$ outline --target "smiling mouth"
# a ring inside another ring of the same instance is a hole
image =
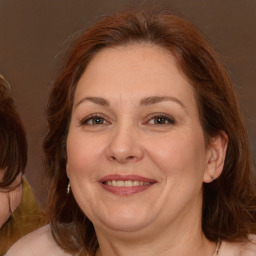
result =
[[[125,180],[127,181],[119,180],[113,180],[111,181],[106,181],[102,183],[105,185],[107,185],[117,187],[130,187],[143,186],[150,185],[150,182],[146,182],[135,180],[136,181],[130,180]]]
[[[158,183],[154,180],[143,177],[135,175],[108,175],[110,176],[106,176],[99,180],[100,185],[106,190],[117,195],[132,195],[146,190],[156,183]]]

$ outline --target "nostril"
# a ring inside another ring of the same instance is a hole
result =
[[[116,161],[124,163],[131,161],[132,161],[137,158],[134,156],[110,156],[110,158],[112,161]]]
[[[111,156],[111,160],[115,160],[117,159],[113,156]]]

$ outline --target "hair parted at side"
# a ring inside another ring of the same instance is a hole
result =
[[[0,74],[0,168],[4,173],[3,178],[0,183],[0,188],[6,188],[11,189],[9,186],[15,179],[20,172],[24,173],[25,168],[27,160],[27,143],[25,131],[23,124],[10,93],[10,87],[7,81]]]
[[[190,82],[194,89],[200,117],[207,145],[210,138],[215,136],[224,130],[229,138],[227,153],[223,173],[218,179],[209,184],[204,184],[202,219],[202,228],[207,238],[214,241],[219,238],[230,241],[247,239],[249,233],[256,233],[256,197],[254,180],[252,174],[253,164],[248,137],[242,120],[233,86],[229,77],[223,65],[213,50],[193,25],[182,19],[166,12],[132,11],[126,11],[102,18],[90,28],[82,33],[72,46],[63,66],[53,85],[47,107],[47,117],[49,129],[43,144],[45,156],[45,169],[50,185],[47,207],[47,212],[53,235],[58,244],[65,250],[73,253],[83,250],[88,255],[94,255],[98,244],[93,226],[89,219],[83,214],[72,195],[66,195],[66,189],[68,181],[66,174],[66,141],[72,108],[74,93],[79,80],[93,56],[103,48],[136,43],[146,43],[156,45],[163,48],[169,52],[176,58],[178,66]]]

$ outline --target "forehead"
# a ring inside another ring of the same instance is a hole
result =
[[[167,96],[165,94],[171,94],[168,96],[173,96],[183,98],[189,97],[194,99],[193,89],[184,75],[179,69],[174,56],[166,50],[158,46],[144,43],[142,44],[134,44],[103,49],[93,57],[79,81],[76,89],[74,102],[78,101],[83,97],[87,96],[112,97],[120,96],[119,98],[124,96],[135,97],[145,97],[155,95]]]

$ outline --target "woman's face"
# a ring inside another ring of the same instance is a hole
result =
[[[202,129],[192,87],[181,72],[177,68],[174,57],[159,47],[147,44],[132,45],[101,50],[92,60],[78,83],[75,93],[71,121],[67,141],[67,173],[70,180],[72,192],[77,202],[85,214],[93,223],[97,233],[102,229],[120,231],[156,230],[173,225],[185,225],[190,219],[201,218],[202,184],[206,177],[210,152],[206,148]]]
[[[13,190],[9,191],[8,188],[2,189],[0,187],[0,206],[1,204],[0,211],[0,229],[9,218],[12,212],[14,212],[19,205],[21,201],[22,195],[22,187],[21,182],[22,174],[20,173],[16,178],[12,184],[9,186],[12,187],[19,186]],[[4,175],[4,170],[0,170],[0,180],[2,180]],[[17,185],[21,184],[20,185],[20,186]]]

